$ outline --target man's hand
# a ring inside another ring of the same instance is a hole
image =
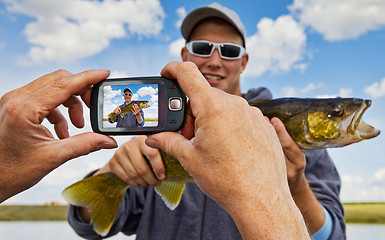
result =
[[[136,115],[140,114],[140,109],[137,104],[133,104],[133,106],[131,110],[134,115]]]
[[[94,133],[85,133],[70,137],[68,130],[68,123],[57,107],[61,105],[67,107],[70,119],[73,125],[79,128],[84,126],[82,103],[77,96],[81,97],[88,107],[90,104],[91,86],[96,83],[106,78],[109,74],[109,70],[91,70],[74,75],[64,70],[59,70],[39,78],[25,86],[5,94],[0,101],[0,173],[0,202],[36,184],[48,173],[70,159],[104,148],[116,148],[116,142],[110,137]],[[45,118],[52,124],[59,139],[55,139],[51,132],[41,124]]]
[[[152,186],[159,185],[165,177],[165,170],[159,150],[148,146],[145,143],[146,136],[137,136],[124,144],[116,150],[115,154],[107,164],[95,174],[107,172],[113,172],[124,181],[131,186]],[[150,169],[149,163],[151,167]]]
[[[259,109],[250,106],[243,98],[228,94],[218,89],[211,87],[195,65],[188,62],[183,63],[170,63],[162,71],[161,75],[170,79],[177,79],[180,86],[189,98],[190,106],[183,129],[183,135],[167,132],[152,135],[145,140],[149,146],[158,148],[177,158],[199,186],[205,193],[220,204],[233,218],[244,239],[310,239],[302,217],[291,196],[287,182],[285,160],[281,145],[272,125],[264,117]],[[207,103],[212,103],[210,109],[206,107]]]
[[[118,115],[120,115],[122,112],[120,107],[116,107],[113,112]]]

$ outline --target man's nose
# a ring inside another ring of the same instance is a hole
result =
[[[222,59],[221,57],[218,49],[214,49],[213,53],[212,54],[209,58],[209,64],[213,66],[220,66],[222,63]]]

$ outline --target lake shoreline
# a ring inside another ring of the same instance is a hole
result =
[[[67,221],[67,205],[0,205],[0,221]],[[370,202],[368,203],[345,203],[343,204],[345,211],[345,219],[346,223],[359,224],[385,224],[385,202]]]

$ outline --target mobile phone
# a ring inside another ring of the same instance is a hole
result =
[[[113,78],[106,79],[93,86],[91,94],[90,114],[91,120],[92,131],[107,135],[135,135],[152,134],[167,131],[177,131],[182,127],[186,103],[186,96],[181,89],[176,80],[171,80],[158,76],[152,77]]]

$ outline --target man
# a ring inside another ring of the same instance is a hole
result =
[[[123,145],[105,167],[99,170],[95,174],[112,171],[132,186],[145,186],[140,188],[130,188],[123,199],[116,222],[113,226],[108,236],[115,234],[120,231],[129,234],[137,233],[137,239],[155,239],[159,236],[169,239],[241,239],[239,232],[230,216],[216,203],[205,196],[195,184],[187,184],[180,205],[173,211],[169,211],[152,189],[145,187],[159,184],[166,174],[157,149],[150,148],[144,144],[145,137],[138,137]],[[238,15],[233,11],[218,4],[212,5],[192,11],[184,20],[181,28],[182,34],[186,41],[186,47],[182,49],[182,60],[194,62],[209,84],[214,87],[231,94],[244,97],[248,101],[272,98],[271,93],[265,88],[253,89],[245,94],[241,94],[240,87],[240,75],[246,67],[248,60],[248,55],[245,51],[245,41],[246,35],[244,27]],[[326,150],[309,151],[304,154],[293,141],[286,131],[282,122],[275,118],[270,120],[275,129],[279,138],[286,157],[287,177],[293,199],[303,215],[309,230],[315,239],[345,239],[345,227],[343,217],[343,209],[339,199],[340,178]],[[86,229],[83,220],[87,221],[87,209],[71,207],[69,211],[69,221],[76,231],[83,236],[88,237],[95,236],[90,225]],[[145,158],[149,160],[152,170],[147,166]],[[229,126],[238,123],[228,121]],[[229,115],[236,114],[229,111]],[[215,147],[212,151],[218,152]],[[242,115],[237,116],[242,120]],[[221,144],[220,140],[217,145]]]
[[[142,127],[144,124],[144,114],[143,110],[139,108],[137,104],[133,104],[131,111],[132,112],[126,113],[125,113],[123,117],[121,116],[122,112],[121,108],[125,107],[131,103],[132,99],[132,92],[129,88],[125,88],[123,92],[125,94],[123,94],[125,102],[121,105],[118,107],[114,109],[113,113],[117,114],[113,122],[109,117],[108,120],[110,123],[117,122],[116,127],[123,127],[127,128],[138,127]]]

